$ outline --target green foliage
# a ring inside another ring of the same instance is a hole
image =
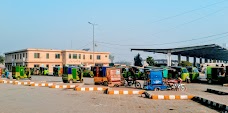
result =
[[[191,65],[193,64],[187,61],[181,61],[181,63],[179,65],[183,67],[189,66],[193,66]]]
[[[115,57],[113,55],[109,55],[109,60],[110,58],[111,63],[113,63]]]
[[[156,64],[153,58],[153,57],[148,56],[146,60],[146,61],[149,65],[150,66],[154,66]]]
[[[135,66],[139,66],[142,67],[143,66],[142,63],[142,57],[141,59],[139,52],[134,58],[134,64]]]
[[[3,64],[4,62],[4,58],[5,60],[4,56],[0,55],[0,64]]]

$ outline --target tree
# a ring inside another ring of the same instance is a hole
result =
[[[135,66],[139,66],[142,67],[143,66],[142,63],[142,57],[141,59],[139,52],[134,58],[134,64]]]
[[[181,63],[179,65],[183,67],[189,66],[193,66],[191,65],[193,64],[187,61],[181,61]]]
[[[3,64],[4,62],[4,58],[5,60],[4,56],[0,55],[0,64]]]
[[[154,66],[156,64],[153,58],[154,57],[148,56],[146,60],[146,62],[147,62],[149,66]]]
[[[111,62],[112,64],[114,60],[114,56],[113,55],[109,55],[109,58]]]

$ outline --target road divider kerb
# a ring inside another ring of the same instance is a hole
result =
[[[207,90],[207,92],[216,94],[221,95],[228,95],[228,90],[227,92],[216,90],[209,88],[207,88],[206,92]]]
[[[228,105],[221,104],[210,100],[206,99],[196,96],[192,99],[192,100],[206,106],[220,111],[226,113],[224,112],[228,112]]]
[[[22,82],[18,81],[13,83],[15,85],[30,85],[31,84],[35,82],[25,81]]]
[[[109,90],[108,89],[107,94],[114,95],[140,95],[146,91],[143,90]]]
[[[12,80],[1,80],[0,82],[6,84],[13,84],[17,82],[18,82],[20,81]]]
[[[78,84],[72,85],[57,85],[53,84],[55,85],[50,86],[50,88],[60,89],[64,88],[62,89],[75,89],[73,88],[80,86]]]
[[[152,94],[151,99],[158,100],[190,100],[195,96],[191,95],[153,95]]]
[[[78,91],[104,91],[109,88],[106,87],[75,87],[75,90]]]
[[[31,86],[38,87],[50,87],[54,85],[54,83],[34,83],[32,84],[31,85]]]

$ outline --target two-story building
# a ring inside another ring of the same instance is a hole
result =
[[[50,72],[51,74],[54,66],[56,66],[70,65],[71,66],[84,65],[89,66],[87,65],[101,64],[108,66],[110,61],[109,60],[109,52],[95,52],[80,50],[64,50],[44,49],[33,49],[29,48],[31,49],[26,49],[9,52],[5,53],[5,66],[10,70],[12,69],[12,65],[18,65],[22,66],[22,65],[26,66],[30,68],[37,67],[48,67]],[[93,58],[94,55],[94,60]]]

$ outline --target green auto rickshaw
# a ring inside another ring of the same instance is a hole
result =
[[[81,68],[83,72],[83,77],[94,77],[93,70],[92,72],[90,67],[81,67]]]
[[[49,69],[46,67],[40,67],[39,71],[39,75],[49,75]]]
[[[207,66],[206,69],[206,73],[205,73],[207,76],[207,80],[208,84],[210,84],[214,82],[215,83],[222,83],[222,84],[226,82],[227,82],[228,78],[226,71],[227,72],[224,67],[217,67]]]
[[[191,82],[196,82],[198,77],[199,77],[199,72],[197,68],[195,67],[189,66],[187,67],[186,67],[189,73],[189,75]]]
[[[188,68],[177,66],[179,67],[171,67],[173,68],[177,71],[179,78],[180,76],[182,80],[188,82],[190,81],[188,81],[189,79],[189,73],[187,69]]]
[[[134,73],[134,75],[129,75],[132,76],[136,77],[136,80],[144,80],[144,68],[142,67],[133,66],[129,68],[129,70],[130,74]]]
[[[31,80],[31,75],[30,68],[18,66],[13,66],[12,69],[12,78],[14,79],[18,79],[16,80],[27,78]]]
[[[83,70],[82,72],[81,68],[77,67],[73,67],[65,66],[63,68],[63,72],[62,79],[64,83],[74,83],[78,81],[83,82]]]
[[[53,67],[53,76],[62,76],[63,70],[60,66],[55,66],[57,67]]]

